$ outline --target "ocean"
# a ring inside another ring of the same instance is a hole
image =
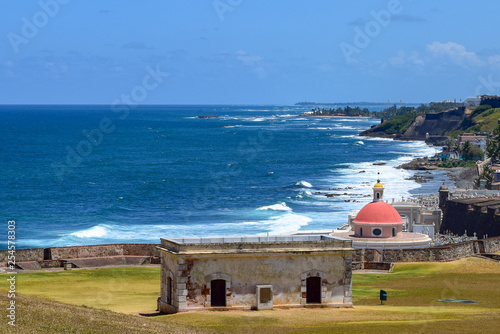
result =
[[[424,185],[408,179],[416,173],[394,168],[416,157],[432,155],[437,151],[421,142],[407,142],[356,136],[360,132],[380,123],[379,119],[353,118],[322,118],[298,117],[312,108],[307,106],[195,105],[194,106],[0,106],[0,126],[2,142],[0,156],[2,162],[0,203],[5,237],[0,238],[0,249],[7,249],[7,228],[9,220],[16,220],[16,248],[26,248],[115,243],[158,243],[161,237],[189,237],[278,234],[299,230],[333,229],[347,222],[347,215],[352,210],[360,208],[371,200],[372,187],[378,176],[385,187],[385,198],[389,200],[436,192],[446,176],[442,173],[434,173],[434,179]],[[382,110],[383,105],[359,105],[373,110]]]

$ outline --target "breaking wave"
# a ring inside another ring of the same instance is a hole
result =
[[[276,204],[272,205],[259,207],[257,210],[265,210],[282,211],[292,211],[292,209],[291,208],[287,206],[285,202],[283,202]]]

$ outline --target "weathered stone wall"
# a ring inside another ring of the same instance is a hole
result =
[[[123,244],[123,255],[146,256],[160,257],[160,253],[156,247],[159,245],[153,244]]]
[[[45,260],[53,259],[54,260],[61,259],[84,258],[100,257],[119,256],[129,256],[133,255],[142,256],[159,256],[159,253],[156,249],[154,244],[109,244],[105,245],[74,246],[70,247],[57,247],[49,248],[50,257]]]
[[[16,262],[33,261],[40,261],[44,260],[44,248],[35,248],[33,249],[16,249],[14,254]],[[8,260],[8,256],[10,255],[8,250],[0,251],[0,266],[7,265]]]
[[[66,259],[87,258],[99,257],[120,256],[144,256],[159,257],[160,255],[155,244],[109,244],[107,245],[99,245],[77,246],[61,247],[26,249],[16,249],[15,254],[16,262],[52,260]],[[0,252],[0,266],[6,265],[8,258],[8,251],[6,250]],[[154,262],[158,263],[158,261],[151,261]]]
[[[98,245],[84,246],[62,247],[56,247],[50,248],[50,256],[52,260],[64,259],[85,258],[115,256],[119,256],[123,255],[123,244],[113,244],[111,245]]]
[[[358,249],[353,255],[353,262],[410,262],[433,261],[449,261],[469,256],[480,253],[492,253],[500,251],[500,237],[494,237],[465,243],[449,245],[441,247],[418,249],[392,250],[380,250],[368,249],[364,250]],[[159,257],[160,253],[156,248],[157,244],[112,244],[108,245],[96,245],[82,246],[24,249],[15,249],[16,262],[68,259],[91,257],[124,256],[146,256]],[[0,266],[6,265],[9,255],[7,249],[0,252]]]
[[[500,251],[500,237],[494,237],[496,238],[491,238],[479,240],[480,245],[482,244],[481,248],[481,252],[488,253],[492,253]]]
[[[236,250],[241,251],[257,251],[263,248],[264,244],[266,249],[270,251],[275,250],[279,250],[287,248],[292,249],[304,248],[309,250],[314,249],[321,250],[335,248],[351,248],[351,241],[347,240],[340,240],[327,236],[311,237],[312,240],[296,241],[291,240],[294,237],[281,237],[284,239],[291,239],[284,241],[278,241],[272,240],[280,237],[270,237],[268,242],[266,237],[262,237],[257,240],[258,237],[246,237],[209,238],[204,238],[207,242],[201,243],[197,242],[199,238],[175,239],[161,239],[162,246],[165,248],[175,252],[182,252],[187,251],[192,252],[215,252],[219,251],[225,253]],[[245,239],[257,239],[251,243]],[[326,242],[320,238],[324,238],[331,239]]]
[[[387,249],[383,250],[369,249],[358,249],[354,256],[354,262],[417,262],[440,261],[450,261],[474,255],[479,253],[479,248],[478,241],[470,241],[468,242],[438,247],[434,247],[415,249]],[[488,241],[488,249],[494,249],[496,243]]]
[[[173,280],[174,291],[172,304],[180,311],[211,307],[211,297],[210,284],[213,279],[226,279],[226,307],[256,307],[256,285],[272,285],[273,291],[273,305],[278,306],[282,305],[297,306],[305,304],[306,296],[306,281],[309,276],[321,277],[322,289],[322,304],[352,306],[351,277],[351,256],[339,254],[283,254],[279,255],[265,254],[243,255],[216,255],[218,254],[191,256],[174,255],[168,252],[162,252],[162,291],[160,304],[164,304],[167,298],[166,293],[166,278],[171,271],[176,276]],[[346,265],[350,267],[346,272]]]
[[[469,235],[476,231],[478,238],[487,235],[491,237],[500,236],[500,215],[496,215],[494,210],[487,210],[486,212],[482,212],[480,206],[472,205],[470,206],[466,203],[462,203],[458,200],[448,200],[445,207],[442,224],[440,230],[441,233],[448,231],[458,235],[463,235],[466,230]]]
[[[174,313],[178,311],[183,311],[187,309],[186,298],[187,293],[186,288],[187,278],[182,277],[180,269],[182,269],[182,262],[178,264],[174,256],[162,252],[160,256],[162,265],[161,272],[161,295],[159,303],[159,310],[164,313]],[[171,280],[171,287],[167,287],[167,281],[169,277]]]

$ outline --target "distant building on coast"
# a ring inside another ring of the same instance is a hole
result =
[[[488,139],[488,135],[483,135],[471,133],[465,133],[461,135],[459,135],[457,140],[459,145],[463,145],[465,142],[469,142],[470,144],[479,148],[483,151],[485,152]]]
[[[496,95],[481,95],[481,105],[489,105],[493,108],[500,108],[500,96]]]
[[[464,100],[464,105],[468,107],[475,107],[480,105],[481,101],[481,96],[479,96],[475,98],[468,98]]]

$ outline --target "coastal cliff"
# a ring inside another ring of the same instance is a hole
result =
[[[448,134],[454,131],[463,131],[475,124],[473,120],[468,117],[465,106],[438,113],[427,113],[423,115],[410,115],[398,116],[388,120],[383,120],[381,124],[359,134],[365,136],[386,137],[404,140],[426,140],[436,136],[438,141],[445,141]]]
[[[465,113],[465,107],[461,107],[445,112],[433,114],[428,114],[421,116],[417,116],[408,129],[404,133],[402,136],[405,139],[426,139],[427,134],[430,136],[444,136],[453,131],[464,130],[471,126],[471,122]]]

